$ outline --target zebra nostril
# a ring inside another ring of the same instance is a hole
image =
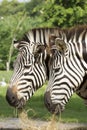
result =
[[[16,97],[14,96],[11,97],[11,102],[14,103],[16,102]]]
[[[6,95],[6,99],[9,104],[10,105],[17,108],[18,109],[22,109],[23,107],[26,103],[26,102],[23,97],[19,98],[18,97],[16,93],[14,92],[13,91],[10,87],[9,89],[8,87]]]
[[[16,94],[14,94],[10,88],[7,89],[6,98],[7,102],[12,106],[16,106],[15,105],[17,101],[17,97]]]

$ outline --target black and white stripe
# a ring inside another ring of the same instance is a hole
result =
[[[86,64],[87,60],[86,62],[87,43],[86,38],[87,40],[87,27],[78,27],[78,28],[62,30],[58,28],[54,28],[48,29],[49,28],[39,29],[35,29],[31,30],[27,33],[24,36],[20,41],[15,41],[14,44],[15,47],[18,48],[19,52],[14,67],[14,73],[11,79],[11,82],[9,87],[7,91],[6,97],[9,103],[13,106],[18,107],[16,108],[21,108],[26,102],[34,93],[34,92],[44,84],[48,75],[48,86],[45,93],[45,103],[49,111],[53,112],[54,113],[56,108],[56,113],[58,113],[63,110],[66,104],[72,95],[78,88],[82,88],[83,84],[84,84],[85,80],[83,79],[86,74],[87,66]],[[52,34],[52,37],[54,33],[54,40],[53,38],[49,44],[49,38]],[[61,43],[59,44],[55,46],[55,41]],[[60,44],[63,43],[62,50]]]
[[[58,36],[60,35],[59,32],[60,32],[58,28],[41,28],[39,29],[33,29],[29,31],[29,32],[24,35],[22,39],[18,41],[14,41],[14,45],[19,51],[17,58],[14,65],[14,72],[11,79],[10,85],[8,88],[6,96],[7,101],[11,104],[10,105],[14,106],[18,108],[21,108],[25,103],[34,93],[34,92],[44,84],[47,78],[48,68],[47,70],[46,64],[47,54],[46,49],[45,49],[48,44],[49,36],[49,35],[53,33]]]
[[[86,105],[87,103],[87,87],[86,82],[87,77],[86,73],[87,69],[87,32],[87,26],[80,26],[80,27],[69,29],[71,30],[63,30],[63,34],[61,38],[54,35],[52,35],[50,39],[52,39],[54,38],[54,44],[57,44],[50,48],[54,50],[54,54],[52,58],[53,60],[50,65],[51,69],[52,67],[51,71],[47,89],[46,90],[45,95],[44,97],[46,106],[50,112],[51,111],[53,113],[59,113],[64,110],[66,104],[69,100],[73,93],[75,92],[84,99],[86,100]],[[67,46],[65,48],[65,50],[63,50],[63,46]],[[63,43],[63,45],[61,48],[61,43]],[[60,50],[58,49],[59,47],[60,49]],[[48,40],[50,41],[52,40]]]

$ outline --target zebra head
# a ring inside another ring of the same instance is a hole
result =
[[[71,50],[67,44],[67,43],[66,39],[58,38],[54,36],[56,35],[51,35],[50,39],[48,40],[52,43],[49,44],[53,46],[51,46],[51,51],[53,55],[52,54],[52,59],[50,59],[50,63],[48,64],[52,65],[50,67],[50,74],[49,79],[48,86],[45,93],[44,98],[45,104],[48,110],[52,113],[58,114],[62,112],[65,108],[66,103],[67,103],[72,95],[75,91],[77,87],[79,87],[82,81],[83,81],[84,73],[85,75],[84,70],[81,66],[81,64],[78,60],[74,52],[69,52],[69,48]],[[74,48],[73,46],[72,50]]]
[[[42,86],[45,82],[47,77],[46,75],[46,71],[45,60],[46,56],[45,45],[41,45],[38,43],[29,42],[23,41],[19,41],[21,42],[14,41],[14,45],[19,51],[17,58],[14,64],[14,71],[11,79],[10,84],[7,90],[6,97],[7,100],[9,104],[17,108],[21,108],[25,105],[27,100],[29,100],[36,90]]]

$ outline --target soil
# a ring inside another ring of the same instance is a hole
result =
[[[8,118],[6,119],[0,119],[0,130],[22,130],[25,128],[22,128],[20,121],[20,119],[18,118]],[[58,122],[57,126],[58,124],[58,130],[87,130],[87,123],[60,123]],[[30,121],[34,123],[33,124],[37,127],[41,127],[46,126],[51,122],[49,122],[38,120],[32,120]],[[56,128],[55,130],[57,130]]]

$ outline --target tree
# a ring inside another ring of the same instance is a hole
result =
[[[77,24],[82,24],[86,23],[86,20],[85,19],[87,15],[87,2],[85,0],[81,1],[83,0],[76,0],[78,1],[72,0],[66,0],[68,1],[60,0],[49,0],[45,1],[42,9],[42,13],[41,15],[44,27],[45,26],[53,26],[66,27],[73,26]]]
[[[11,15],[15,15],[16,13],[24,11],[24,6],[26,6],[22,3],[20,3],[16,0],[12,1],[14,0],[10,1],[6,0],[3,0],[1,4],[0,5],[0,16],[6,16]]]
[[[44,2],[44,0],[31,0],[30,2],[26,3],[25,4],[25,8],[27,13],[28,11],[28,16],[32,17],[36,17],[37,16],[39,12],[39,8],[37,10],[37,7],[39,7],[41,8]]]
[[[3,0],[1,4],[0,5],[0,69],[6,69],[6,63],[7,61],[11,61],[11,69],[14,60],[18,51],[14,50],[11,58],[9,58],[9,52],[12,44],[12,40],[14,37],[18,39],[20,39],[26,31],[27,32],[29,29],[33,28],[40,27],[50,27],[57,26],[62,28],[69,27],[79,24],[86,24],[87,22],[87,4],[86,0],[46,0],[31,0],[30,2],[24,3],[20,3],[16,0],[13,1]]]

